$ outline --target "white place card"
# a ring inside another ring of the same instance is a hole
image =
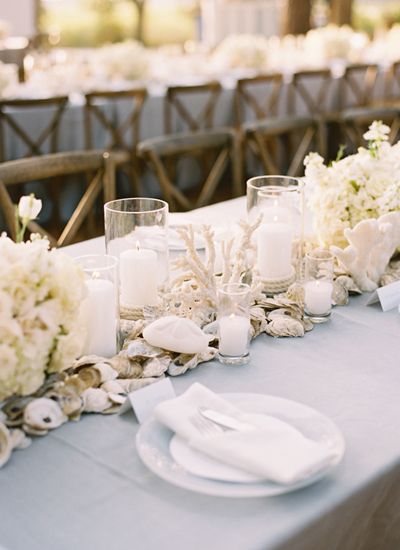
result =
[[[400,281],[396,281],[393,283],[389,284],[377,289],[370,297],[366,303],[366,305],[371,305],[375,303],[380,302],[383,311],[388,311],[400,305]]]
[[[141,423],[151,415],[152,411],[157,404],[163,401],[170,399],[175,398],[176,394],[170,379],[165,377],[164,379],[149,385],[128,394],[126,401],[121,407],[118,414],[124,414],[132,408],[136,416],[139,423]]]

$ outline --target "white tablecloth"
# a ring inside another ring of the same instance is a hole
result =
[[[171,381],[178,395],[197,380],[217,392],[253,392],[280,396],[312,406],[335,421],[344,434],[348,448],[343,462],[331,475],[314,485],[294,493],[272,498],[242,499],[214,498],[179,489],[159,479],[142,464],[135,449],[135,435],[139,426],[132,413],[121,416],[86,415],[79,423],[71,422],[35,441],[27,450],[15,452],[10,461],[0,472],[0,543],[10,550],[89,550],[173,549],[290,550],[396,550],[400,547],[400,372],[398,356],[400,320],[396,310],[383,313],[378,305],[366,307],[367,295],[352,299],[349,306],[335,308],[330,322],[317,327],[303,338],[275,339],[263,334],[252,343],[250,365],[234,368],[211,362]],[[240,199],[191,213],[198,220],[229,220],[243,212],[245,203]],[[65,251],[73,255],[102,251],[105,241],[97,239],[69,247]]]

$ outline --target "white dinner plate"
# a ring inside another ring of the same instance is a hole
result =
[[[296,428],[306,437],[314,441],[327,446],[333,453],[332,461],[326,468],[307,478],[291,485],[284,485],[265,480],[249,482],[244,481],[236,482],[212,479],[193,474],[186,468],[176,462],[170,453],[170,443],[175,434],[152,416],[141,425],[136,437],[136,445],[138,453],[145,465],[154,473],[166,481],[183,488],[197,492],[215,496],[230,497],[251,497],[272,496],[294,491],[314,483],[327,475],[339,464],[343,457],[345,449],[344,438],[336,425],[330,419],[306,405],[278,397],[260,394],[236,393],[234,394],[222,394],[224,398],[243,410],[250,413],[266,414],[280,419],[290,424]]]

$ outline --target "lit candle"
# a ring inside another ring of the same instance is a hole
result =
[[[238,357],[247,353],[248,348],[250,324],[250,320],[246,317],[233,314],[221,317],[218,321],[219,339],[219,354],[227,356]]]
[[[115,286],[110,280],[95,278],[86,280],[87,296],[83,304],[83,312],[87,333],[85,349],[85,355],[89,355],[93,354],[105,357],[113,357],[116,353],[116,323],[117,307]]]
[[[257,254],[257,263],[260,275],[263,279],[277,279],[289,277],[292,272],[292,244],[293,232],[292,228],[288,223],[280,222],[275,218],[273,222],[262,224],[258,231]]]
[[[121,305],[127,307],[142,307],[148,305],[155,305],[157,302],[157,253],[149,249],[142,249],[137,245],[137,249],[128,249],[120,254],[120,273],[121,295]]]
[[[304,285],[305,295],[305,308],[306,312],[312,315],[322,315],[326,314],[330,311],[332,303],[332,292],[333,286],[330,281],[320,280],[312,280],[314,281],[309,281]]]
[[[274,221],[288,223],[290,222],[291,216],[290,210],[286,207],[280,206],[277,200],[275,200],[272,206],[263,207],[261,202],[261,212],[263,216],[263,222],[266,223]]]

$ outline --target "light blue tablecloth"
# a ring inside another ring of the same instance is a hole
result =
[[[400,547],[400,371],[398,355],[400,319],[396,309],[383,314],[378,305],[366,307],[367,296],[352,298],[350,306],[335,308],[330,322],[317,327],[303,338],[275,339],[263,334],[252,343],[250,365],[234,368],[211,362],[171,381],[178,395],[197,380],[217,392],[253,392],[274,395],[305,403],[331,418],[343,432],[348,447],[343,462],[332,475],[310,487],[291,494],[272,498],[234,499],[208,497],[171,486],[154,475],[142,463],[135,449],[135,435],[139,426],[132,413],[121,416],[86,415],[79,423],[71,422],[35,441],[27,450],[15,452],[10,461],[0,472],[0,542],[10,550],[97,550],[166,549],[297,550],[396,550]],[[242,199],[194,212],[194,218],[232,217],[244,207]],[[67,252],[74,255],[103,249],[102,238],[68,248]]]

